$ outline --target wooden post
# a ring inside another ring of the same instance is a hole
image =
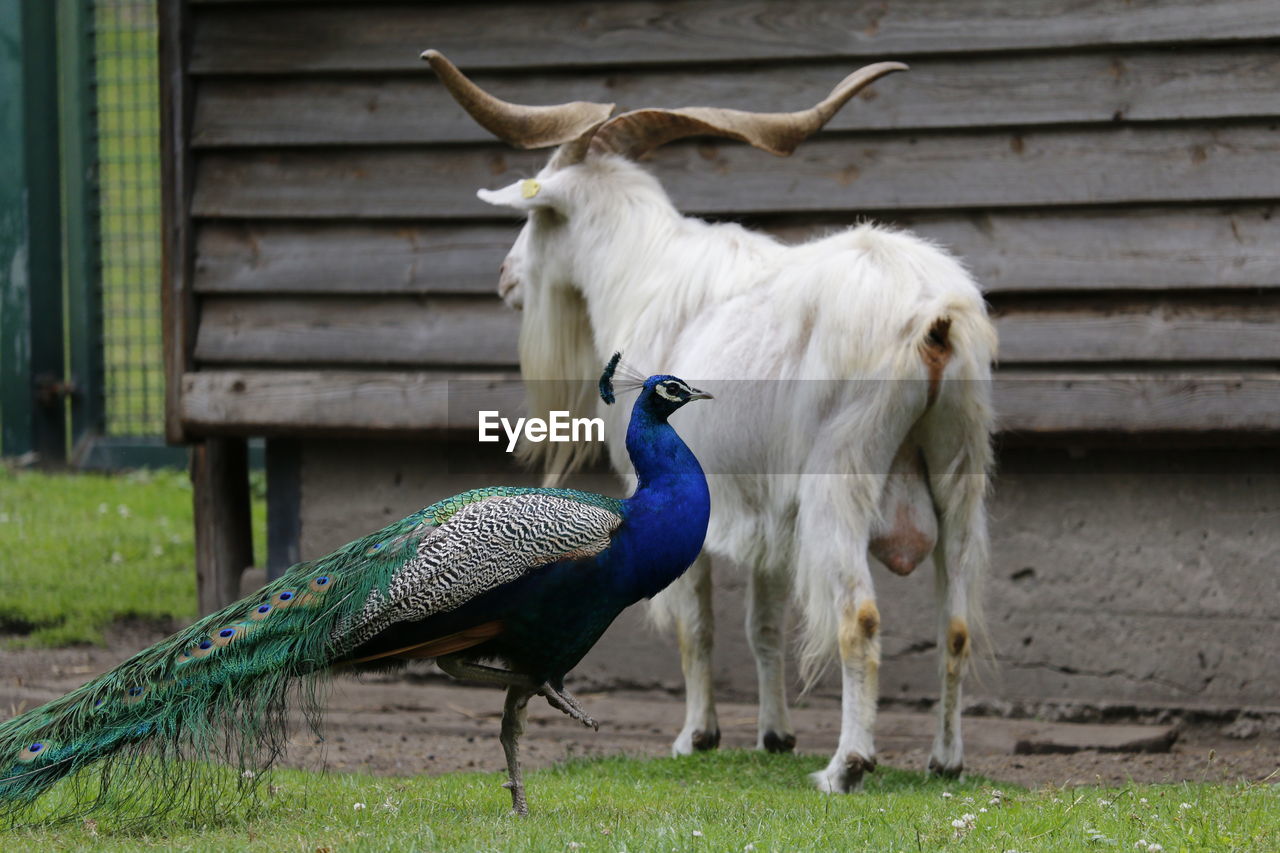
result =
[[[242,438],[209,438],[192,445],[191,474],[194,492],[195,537],[198,602],[201,614],[208,614],[238,599],[241,574],[253,561],[253,551],[248,474],[248,442]]]
[[[158,36],[160,59],[162,208],[162,305],[166,390],[166,412],[165,435],[169,444],[185,444],[188,439],[180,414],[184,375],[191,370],[197,307],[192,282],[194,271],[193,229],[190,208],[193,191],[194,157],[189,144],[192,115],[192,84],[186,71],[190,43],[188,0],[165,0],[158,4]]]

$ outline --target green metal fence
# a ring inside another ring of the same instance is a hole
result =
[[[110,436],[156,436],[163,432],[164,390],[163,357],[161,346],[160,287],[161,261],[159,109],[156,0],[90,0],[93,7],[96,93],[101,280],[103,312],[102,344],[105,373],[105,435]]]
[[[95,468],[182,462],[183,453],[163,447],[164,374],[161,335],[161,254],[158,42],[155,0],[0,0],[0,40],[16,48],[0,52],[0,291],[0,453],[56,462],[66,458]]]

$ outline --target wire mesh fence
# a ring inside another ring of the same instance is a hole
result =
[[[103,316],[102,340],[105,375],[105,431],[108,436],[149,436],[163,432],[164,386],[161,322],[160,124],[156,0],[89,0],[93,7],[96,88],[101,276]]]

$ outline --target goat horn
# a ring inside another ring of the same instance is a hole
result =
[[[490,95],[465,76],[442,54],[434,50],[426,50],[420,56],[429,64],[453,97],[480,125],[500,139],[516,147],[529,149],[548,147],[579,139],[584,133],[603,122],[612,113],[614,105],[578,101],[559,105],[545,106],[529,106],[510,103]]]
[[[852,73],[839,83],[826,98],[811,108],[793,113],[763,113],[707,107],[688,107],[675,110],[643,109],[625,113],[608,120],[593,137],[591,147],[592,152],[621,154],[634,159],[663,144],[685,137],[700,135],[720,136],[739,140],[779,156],[789,155],[806,138],[824,126],[845,103],[867,85],[890,72],[908,69],[906,65],[898,62],[883,62],[866,66]]]

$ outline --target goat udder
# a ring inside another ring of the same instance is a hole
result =
[[[889,530],[871,539],[869,545],[871,554],[893,572],[904,576],[909,574],[933,551],[936,535],[917,522],[911,503],[903,501],[894,506],[893,523]]]

